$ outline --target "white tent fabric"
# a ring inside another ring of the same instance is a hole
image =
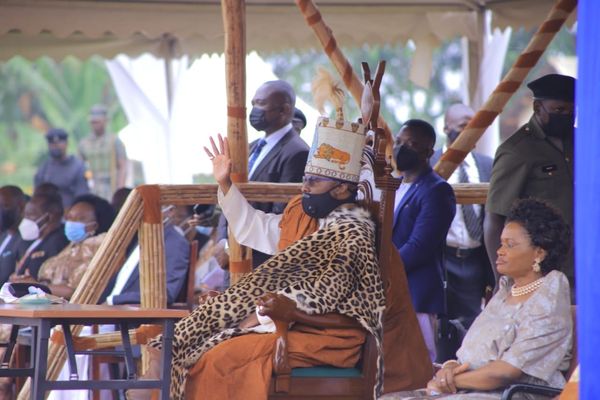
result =
[[[502,71],[510,37],[512,32],[511,28],[507,28],[502,31],[496,28],[493,33],[486,33],[484,43],[484,49],[480,67],[477,88],[474,98],[471,103],[471,107],[476,110],[481,107],[498,84],[502,77]],[[483,154],[493,157],[500,141],[499,128],[499,121],[497,118],[487,130],[477,143],[476,150]]]
[[[129,157],[142,162],[147,183],[181,184],[192,183],[193,175],[199,173],[210,174],[212,167],[202,148],[208,144],[208,136],[220,133],[226,135],[227,130],[224,56],[204,56],[197,60],[188,68],[186,58],[176,61],[173,76],[173,101],[170,114],[167,108],[167,94],[164,82],[164,62],[150,55],[144,55],[134,60],[121,55],[107,64],[118,95],[130,123],[119,134],[126,147]],[[247,56],[247,107],[250,111],[252,97],[257,88],[266,81],[277,79],[270,67],[255,52]],[[315,126],[319,113],[301,99],[297,98],[296,106],[306,114],[308,127]],[[249,142],[257,138],[262,134],[248,126]],[[307,143],[311,143],[313,131],[306,129],[302,133],[302,137]]]
[[[7,59],[17,54],[30,58],[47,55],[58,59],[70,54],[85,57],[95,53],[109,59],[122,52],[131,55],[147,52],[164,57],[166,49],[165,41],[175,39],[179,54],[198,55],[223,51],[223,29],[220,2],[215,0],[187,0],[176,2],[164,0],[123,0],[119,1],[59,0],[3,0],[0,4],[0,59]],[[315,0],[325,19],[333,30],[340,46],[358,46],[368,43],[395,43],[413,39],[418,46],[430,48],[435,42],[458,36],[478,40],[477,13],[489,7],[494,13],[493,26],[523,26],[529,28],[539,24],[553,4],[554,0],[429,0],[425,2],[410,0],[383,0],[373,4],[363,0]],[[292,0],[246,0],[248,51],[268,52],[289,48],[320,47],[301,14]]]
[[[145,176],[152,177],[153,182],[171,183],[171,171],[167,166],[171,165],[173,157],[169,137],[170,121],[165,80],[165,62],[146,54],[133,61],[125,56],[119,56],[115,60],[106,62],[110,74],[116,91],[128,120],[129,124],[121,134],[126,146],[128,155],[131,159],[140,160],[145,160],[144,165]],[[187,58],[173,62],[173,81],[178,82],[184,72],[187,65]]]

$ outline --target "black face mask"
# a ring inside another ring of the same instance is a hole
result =
[[[321,194],[314,194],[304,193],[302,197],[302,204],[304,212],[310,216],[317,219],[326,217],[328,214],[342,204],[350,202],[351,199],[338,200],[332,197],[330,193],[335,187],[329,191]]]
[[[555,137],[563,139],[568,137],[572,135],[574,130],[574,115],[570,114],[566,114],[548,113],[549,120],[544,127],[544,131],[548,136]]]
[[[4,231],[13,226],[16,222],[18,217],[16,211],[9,209],[3,209],[0,213],[0,231]]]
[[[414,150],[407,147],[403,145],[401,145],[394,148],[394,156],[398,170],[403,171],[407,171],[413,169],[418,166],[419,162],[419,154]]]
[[[449,145],[455,141],[461,132],[456,130],[450,130],[447,134],[448,141],[447,139],[448,146]]]
[[[49,152],[50,156],[55,159],[61,159],[63,155],[63,153],[61,149],[55,148],[53,148],[49,150]]]
[[[258,131],[263,131],[270,125],[266,119],[266,111],[259,108],[253,107],[250,113],[249,117],[249,121],[252,127]]]

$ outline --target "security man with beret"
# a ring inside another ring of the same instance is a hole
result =
[[[531,82],[526,86],[533,91],[533,115],[529,121],[498,147],[494,161],[486,207],[486,216],[484,225],[485,243],[491,263],[495,266],[496,252],[500,245],[500,236],[508,210],[516,199],[533,197],[544,200],[559,210],[569,225],[573,228],[573,167],[575,78],[556,74],[549,74]],[[572,293],[574,291],[573,251],[563,269],[571,284]]]
[[[76,156],[67,154],[68,134],[64,129],[49,129],[46,134],[46,138],[48,145],[49,159],[42,164],[38,169],[34,178],[34,188],[43,183],[51,183],[57,186],[62,200],[64,209],[68,209],[71,205],[73,200],[78,196],[89,193],[89,188],[87,180],[85,176],[86,170],[84,162]]]
[[[128,160],[125,147],[122,141],[115,135],[108,132],[106,128],[109,121],[107,107],[101,104],[97,104],[90,109],[89,116],[89,122],[92,129],[92,133],[80,141],[79,146],[79,153],[82,159],[87,163],[88,169],[88,177],[90,181],[91,192],[105,199],[110,200],[116,190],[125,186],[127,171]]]

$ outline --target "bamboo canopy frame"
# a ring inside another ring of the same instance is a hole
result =
[[[577,0],[558,0],[525,49],[504,78],[447,151],[443,154],[434,169],[440,176],[447,180],[470,152],[487,129],[491,125],[542,55],[549,44],[577,5]],[[337,45],[337,42],[332,31],[323,20],[322,16],[312,0],[295,0],[307,23],[313,30],[322,45],[325,52],[338,72],[347,88],[357,103],[361,105],[362,84],[347,59]],[[388,126],[380,117],[379,123],[385,130],[388,141],[388,156],[391,152],[391,133]]]
[[[504,107],[520,86],[530,71],[536,64],[550,43],[577,5],[577,0],[558,0],[536,32],[525,49],[485,103],[477,112],[450,147],[442,156],[434,168],[437,173],[445,179],[449,178],[455,170],[474,147],[485,131],[502,111]]]
[[[332,30],[325,22],[320,12],[312,0],[295,0],[297,6],[305,18],[306,22],[313,30],[324,50],[340,76],[349,92],[360,107],[363,93],[364,86],[358,76],[354,71],[349,61],[338,46]],[[379,115],[377,124],[384,129],[387,146],[386,153],[390,156],[393,142],[391,130],[383,118]]]
[[[230,144],[232,163],[232,170],[231,177],[233,182],[243,183],[248,181],[248,145],[246,127],[246,71],[245,67],[246,53],[246,21],[245,0],[222,0],[222,13],[225,32],[225,58],[227,101],[227,137]],[[229,267],[231,283],[235,283],[252,270],[252,250],[240,245],[229,229],[228,241],[229,247]]]

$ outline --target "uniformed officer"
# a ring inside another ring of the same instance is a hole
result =
[[[558,209],[572,228],[573,224],[573,151],[575,78],[551,73],[527,84],[533,93],[533,115],[529,121],[502,144],[498,148],[495,156],[486,207],[486,216],[484,226],[486,248],[491,262],[495,267],[496,252],[500,244],[500,236],[508,210],[516,199],[532,197],[544,200]],[[566,266],[562,266],[571,283],[571,288],[574,292],[574,279],[572,251]]]
[[[42,164],[38,169],[34,178],[34,187],[38,187],[41,183],[51,183],[57,186],[65,209],[71,206],[73,200],[80,195],[89,193],[88,183],[85,177],[86,168],[82,160],[73,155],[67,155],[67,146],[68,136],[67,132],[62,129],[51,129],[46,133],[46,138],[48,145],[49,159]]]
[[[106,132],[107,116],[107,110],[105,106],[101,105],[96,105],[91,108],[89,116],[89,121],[92,128],[92,134],[85,138],[80,142],[79,151],[82,158],[87,162],[90,174],[91,188],[91,192],[110,201],[114,192],[118,189],[125,186],[125,182],[127,165],[127,158],[125,148],[120,139],[115,135]]]

